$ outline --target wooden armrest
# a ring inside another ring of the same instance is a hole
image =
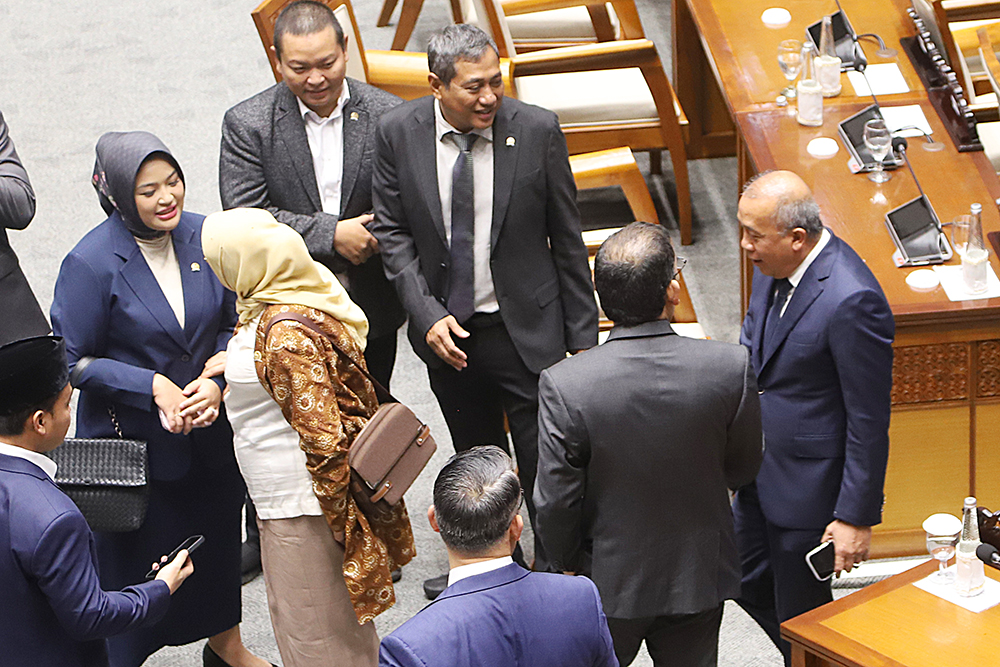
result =
[[[396,51],[366,50],[365,54],[368,66],[368,75],[370,84],[406,99],[413,99],[424,96],[430,93],[428,78],[429,71],[426,53]]]
[[[942,0],[941,5],[949,22],[1000,18],[1000,1],[994,0]]]
[[[996,22],[983,26],[978,26],[953,30],[951,32],[956,45],[959,51],[964,54],[976,51],[980,44],[978,33],[980,29],[984,28],[988,31],[989,39],[995,43],[1000,44],[1000,17],[998,17]]]
[[[595,2],[595,0],[502,0],[501,4],[505,17],[564,8],[585,6],[593,4],[603,4],[603,2]]]
[[[659,57],[653,42],[643,39],[637,39],[549,49],[530,53],[516,55],[512,60],[516,76],[522,76],[638,67],[652,63],[659,63]]]
[[[980,53],[995,93],[1000,93],[997,88],[1000,83],[1000,61],[997,56],[994,45],[996,43],[1000,43],[1000,39],[996,39],[996,30],[992,35],[990,29],[997,26],[979,27],[977,34],[980,47]]]

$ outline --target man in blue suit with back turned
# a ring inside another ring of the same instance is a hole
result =
[[[760,175],[746,186],[738,208],[742,247],[755,266],[752,295],[741,333],[741,342],[749,348],[760,391],[765,452],[756,482],[737,491],[733,507],[743,572],[740,605],[761,625],[789,661],[789,644],[779,637],[779,623],[832,600],[829,583],[817,581],[805,564],[805,555],[823,541],[834,541],[836,571],[849,570],[867,557],[873,525],[880,523],[888,448],[894,329],[894,319],[881,287],[863,261],[848,245],[822,226],[819,208],[805,182],[792,172],[778,171]]]
[[[441,534],[449,555],[448,587],[433,602],[381,641],[380,665],[384,667],[580,667],[618,667],[598,590],[589,579],[550,573],[530,572],[512,561],[511,555],[524,526],[519,510],[523,498],[520,483],[509,457],[496,446],[478,446],[455,455],[445,464],[434,483],[433,506],[427,511],[432,528]]]

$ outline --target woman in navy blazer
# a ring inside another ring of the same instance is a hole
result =
[[[242,647],[239,634],[240,600],[241,508],[245,491],[233,453],[232,432],[220,403],[224,378],[201,378],[209,359],[225,348],[236,320],[235,295],[223,288],[204,259],[199,240],[203,216],[183,212],[184,182],[180,167],[163,144],[149,132],[107,133],[98,141],[94,183],[108,219],[84,236],[61,264],[51,312],[54,331],[65,338],[74,387],[80,390],[76,432],[79,437],[115,437],[112,410],[124,436],[148,441],[151,494],[147,516],[140,530],[128,533],[99,533],[97,539],[102,585],[113,590],[141,581],[153,557],[168,552],[189,535],[204,534],[205,544],[194,556],[198,573],[174,599],[166,618],[156,626],[120,635],[109,642],[112,666],[135,667],[164,645],[181,645],[209,636],[204,652],[205,665],[268,665]]]

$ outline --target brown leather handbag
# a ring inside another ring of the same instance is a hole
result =
[[[286,312],[277,315],[268,322],[265,332],[265,340],[272,326],[280,321],[293,320],[321,334],[329,340],[335,350],[357,368],[373,384],[380,406],[355,438],[349,449],[348,462],[352,472],[352,489],[371,505],[391,506],[397,504],[436,451],[436,444],[427,425],[420,421],[412,411],[392,396],[365,368],[339,347],[335,340],[324,332],[310,319],[297,313]]]

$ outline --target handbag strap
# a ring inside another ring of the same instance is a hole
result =
[[[84,356],[79,359],[70,374],[70,385],[77,389],[84,372],[89,365],[96,360],[96,357],[90,356]],[[125,439],[119,423],[113,406],[109,405],[107,410],[115,431],[120,439]]]
[[[377,381],[364,366],[355,361],[346,351],[342,349],[335,339],[322,330],[309,318],[297,313],[285,312],[274,316],[266,325],[265,334],[265,342],[272,327],[278,322],[288,320],[296,321],[323,336],[330,342],[335,350],[363,374],[372,384],[376,391],[376,396],[380,404],[389,402],[398,403],[399,401],[390,394],[388,390]]]

